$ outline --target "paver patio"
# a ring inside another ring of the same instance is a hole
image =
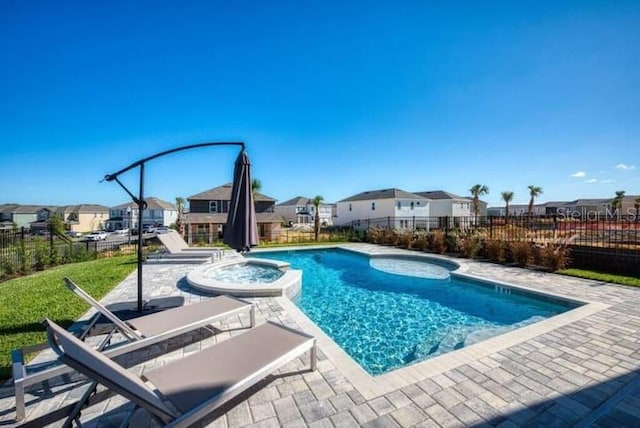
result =
[[[564,325],[548,324],[543,329],[511,332],[509,340],[497,339],[488,346],[481,343],[464,349],[472,353],[447,354],[434,364],[414,365],[411,370],[391,372],[378,382],[377,378],[362,381],[331,345],[319,339],[318,371],[309,373],[307,356],[295,361],[213,414],[204,425],[215,427],[262,427],[291,426],[334,427],[364,426],[373,427],[502,426],[600,426],[605,427],[640,426],[640,290],[632,288],[461,259],[461,270],[468,274],[593,303],[590,310],[563,319]],[[143,360],[152,355],[159,355],[134,367],[138,374],[242,332],[249,324],[249,317],[242,315],[216,325],[223,331],[214,337],[198,332],[144,351]],[[149,264],[144,266],[145,298],[181,295],[188,305],[209,297],[192,292],[183,277],[194,265]],[[51,381],[43,388],[33,389],[27,398],[27,421],[52,410],[82,394],[85,381],[78,376],[68,376],[61,382]],[[255,298],[258,323],[273,320],[308,331],[303,320],[283,298]],[[133,405],[116,396],[84,411],[81,419],[87,427],[114,426]],[[136,276],[134,272],[103,300],[107,303],[136,300]],[[13,426],[14,410],[11,388],[5,387],[0,390],[0,425]],[[341,246],[367,252],[417,253],[366,244],[350,244]],[[131,426],[156,426],[145,411],[137,410]]]

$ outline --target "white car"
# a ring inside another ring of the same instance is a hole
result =
[[[104,240],[107,238],[108,234],[104,231],[95,231],[91,232],[85,236],[85,240],[92,241],[97,241]]]

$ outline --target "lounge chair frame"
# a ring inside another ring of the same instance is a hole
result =
[[[98,302],[70,279],[64,278],[65,283],[69,289],[96,309],[99,313],[91,321],[88,328],[84,330],[80,338],[84,340],[101,315],[105,317],[114,324],[116,330],[120,331],[128,342],[120,342],[113,347],[105,350],[110,343],[114,333],[113,329],[98,345],[97,349],[110,358],[114,358],[169,339],[200,328],[205,328],[209,325],[224,318],[240,314],[250,310],[250,328],[255,327],[255,306],[251,303],[240,299],[227,296],[219,296],[227,299],[231,299],[245,304],[237,309],[213,315],[198,322],[187,324],[175,329],[149,337],[145,337],[139,332],[133,329],[119,318],[103,305]],[[24,420],[26,414],[25,391],[27,387],[35,384],[73,371],[67,365],[58,365],[32,374],[28,374],[23,354],[47,348],[44,345],[27,349],[16,350],[12,351],[12,368],[16,407],[16,421]]]
[[[84,351],[65,350],[59,346],[59,341],[76,341],[80,341],[49,320],[42,322],[46,327],[51,348],[59,355],[59,360],[87,376],[95,382],[101,383],[116,393],[121,395],[130,400],[138,407],[145,408],[155,418],[164,425],[172,427],[187,427],[200,420],[228,401],[246,390],[273,372],[304,353],[310,350],[310,370],[315,371],[317,367],[317,346],[315,338],[296,330],[275,323],[269,322],[244,335],[261,335],[260,329],[269,329],[268,324],[304,339],[297,345],[275,359],[269,362],[237,383],[228,387],[192,408],[182,413],[176,408],[172,408],[164,402],[168,400],[157,387],[155,391],[141,383],[134,375],[125,371],[119,373],[113,370],[103,373],[91,366],[87,358],[86,352],[96,352],[88,348]],[[219,345],[215,345],[200,352],[206,352]],[[233,336],[226,341],[234,341]],[[75,357],[69,354],[74,351]],[[72,423],[68,419],[67,424]]]

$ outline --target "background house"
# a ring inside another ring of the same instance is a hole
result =
[[[105,206],[97,204],[81,204],[77,205],[69,205],[56,208],[55,213],[61,216],[65,224],[65,229],[72,232],[83,233],[104,229],[109,215],[109,208]]]
[[[186,240],[190,243],[201,241],[213,243],[223,238],[231,198],[232,184],[228,184],[210,189],[187,198],[189,206],[189,211],[184,217]],[[279,233],[281,219],[275,212],[275,199],[258,192],[254,196],[256,216],[260,238],[268,240],[274,240]]]
[[[512,217],[527,216],[529,204],[509,204],[509,216]],[[505,216],[505,206],[497,206],[495,207],[489,207],[487,210],[487,215],[501,217]],[[546,204],[535,204],[532,209],[532,216],[539,216],[546,214]]]
[[[604,218],[612,213],[611,206],[612,198],[607,199],[578,199],[567,203],[558,209],[559,214],[569,218],[584,219],[589,219]]]
[[[300,196],[298,196],[275,206],[275,212],[285,223],[302,224],[314,224],[316,214],[318,214],[321,226],[329,226],[333,225],[333,214],[332,212],[333,204],[321,203],[318,208],[318,213],[315,212],[315,206],[312,199]]]
[[[171,203],[155,197],[148,197],[144,199],[147,203],[147,208],[143,211],[142,226],[169,226],[175,223],[178,215],[176,206]],[[109,218],[106,225],[106,230],[112,231],[123,229],[137,229],[139,218],[138,206],[132,201],[109,208]]]
[[[404,229],[413,228],[413,217],[428,217],[430,213],[430,201],[419,195],[395,188],[361,192],[337,202],[337,223],[341,225],[349,225],[353,224],[355,228],[365,229],[369,226],[387,227],[397,229]]]
[[[441,190],[436,191],[414,192],[415,194],[430,200],[430,216],[434,216],[465,217],[469,217],[473,215],[472,203],[468,198],[460,196]]]
[[[40,205],[31,205],[7,204],[3,210],[3,221],[12,223],[18,228],[30,229],[32,223],[42,221],[47,219],[50,213],[56,207],[51,207]]]

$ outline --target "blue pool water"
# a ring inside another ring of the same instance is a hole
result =
[[[515,289],[505,293],[490,285],[451,277],[444,279],[434,279],[418,274],[409,276],[371,268],[369,257],[345,250],[330,249],[263,253],[250,256],[289,262],[292,268],[303,270],[302,291],[293,299],[296,305],[370,374],[376,375],[457,349],[510,330],[533,323],[576,307],[573,303],[526,294]],[[427,268],[426,272],[441,273],[439,269]]]
[[[245,264],[236,264],[215,269],[209,272],[209,277],[222,282],[237,283],[247,283],[251,284],[264,283],[269,283],[274,281],[282,276],[283,272],[274,267],[257,265],[255,264],[247,263]]]

